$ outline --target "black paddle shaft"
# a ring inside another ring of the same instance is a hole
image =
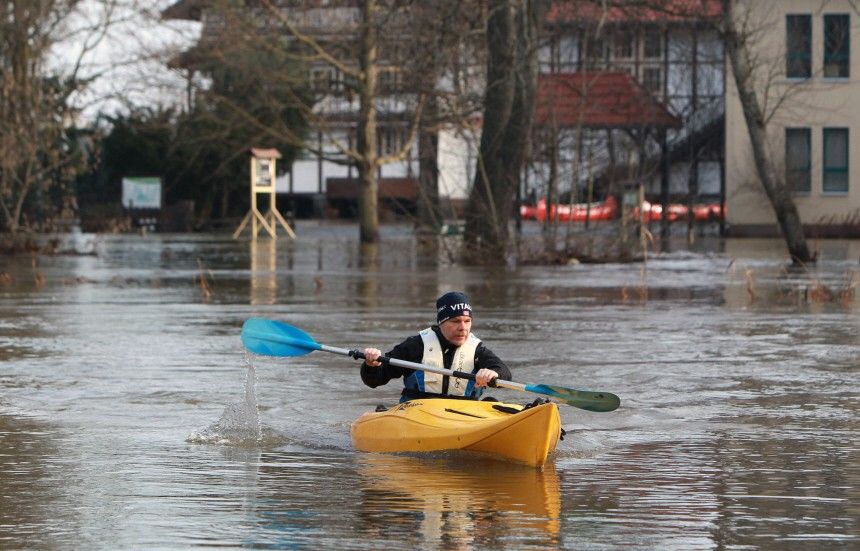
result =
[[[475,374],[454,370],[450,370],[450,376],[475,381],[476,379]],[[347,354],[355,359],[366,359],[366,355],[361,351],[357,349],[350,349]],[[376,360],[386,366],[391,365],[393,360],[394,365],[398,365],[398,360],[385,356],[381,356]],[[496,378],[495,378],[490,381],[488,386],[495,387]]]

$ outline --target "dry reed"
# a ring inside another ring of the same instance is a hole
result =
[[[203,265],[202,261],[198,258],[197,261],[200,272],[197,278],[197,282],[200,286],[202,297],[204,301],[208,301],[213,297],[212,283],[210,283],[210,279],[214,281],[211,271],[207,270]]]

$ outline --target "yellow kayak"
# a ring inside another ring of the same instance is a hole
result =
[[[402,403],[385,411],[362,414],[351,426],[352,441],[356,449],[368,452],[422,452],[446,450],[468,450],[538,467],[545,463],[549,454],[555,449],[561,434],[560,417],[555,403],[546,403],[527,408],[519,405],[496,402],[448,399],[419,399]]]

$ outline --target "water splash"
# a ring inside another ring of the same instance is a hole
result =
[[[244,388],[244,401],[227,405],[219,420],[209,427],[189,434],[185,441],[192,443],[211,444],[237,446],[258,446],[264,441],[264,431],[261,423],[257,404],[256,391],[256,375],[255,368],[246,354],[245,361],[247,367]]]

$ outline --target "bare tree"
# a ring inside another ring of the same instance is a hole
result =
[[[486,24],[486,8],[484,0],[439,0],[435,2],[412,0],[407,32],[411,39],[404,47],[403,56],[409,60],[410,69],[403,72],[416,88],[425,92],[426,103],[419,129],[420,196],[417,221],[420,228],[436,233],[446,217],[439,195],[439,134],[445,130],[471,137],[475,118],[482,106],[483,76],[478,69],[485,66],[484,35]]]
[[[509,224],[512,214],[514,196],[519,187],[521,171],[527,154],[537,83],[538,66],[537,61],[538,36],[549,2],[544,0],[492,0],[487,22],[487,77],[480,151],[466,217],[465,239],[468,253],[478,255],[491,262],[504,262],[509,240]]]
[[[658,12],[673,18],[697,18],[702,22],[710,21],[722,39],[737,89],[751,144],[758,180],[776,216],[778,224],[794,262],[802,263],[813,260],[806,243],[803,228],[789,183],[780,175],[769,147],[768,126],[776,114],[790,103],[798,89],[794,86],[779,84],[785,81],[781,64],[759,58],[756,46],[763,32],[774,32],[770,29],[764,29],[752,14],[753,7],[760,7],[760,3],[734,0],[692,0],[681,2],[670,0],[581,0],[579,4],[633,14]],[[699,152],[692,151],[691,171],[695,170]],[[690,172],[691,192],[695,186],[695,176]]]
[[[814,260],[807,245],[801,220],[788,182],[778,174],[775,161],[769,148],[768,125],[776,113],[788,103],[797,88],[790,86],[776,87],[775,83],[784,78],[779,64],[763,62],[757,55],[755,43],[766,29],[762,28],[752,15],[752,8],[759,3],[734,0],[719,0],[718,5],[712,0],[691,0],[687,2],[674,2],[670,0],[643,0],[629,3],[617,0],[609,3],[619,9],[633,5],[638,8],[657,10],[672,16],[687,17],[703,14],[718,15],[713,22],[722,39],[737,90],[750,141],[758,179],[771,205],[792,259],[796,263],[806,263]]]
[[[270,127],[271,137],[287,141],[326,160],[357,168],[359,184],[359,221],[361,242],[376,242],[379,238],[379,177],[383,166],[413,160],[417,135],[423,134],[421,157],[425,225],[439,225],[435,193],[433,138],[440,124],[454,115],[456,102],[450,100],[451,91],[437,86],[460,51],[463,29],[474,25],[475,14],[468,9],[475,3],[446,1],[432,5],[424,2],[365,0],[302,5],[263,0],[257,5],[217,5],[219,15],[245,21],[205,31],[196,52],[216,51],[219,62],[230,62],[229,40],[218,39],[224,28],[244,29],[243,42],[254,43],[262,57],[273,49],[286,50],[295,64],[305,69],[303,75],[291,72],[283,77],[295,79],[295,103],[310,131],[307,135]],[[309,85],[313,93],[309,96],[297,92]],[[264,125],[264,121],[249,120],[249,124]],[[392,129],[400,136],[391,141]],[[208,17],[210,27],[217,17]]]
[[[217,64],[236,64],[234,52],[239,41],[263,57],[286,49],[289,59],[305,73],[291,71],[277,76],[294,79],[295,105],[309,128],[307,135],[269,126],[271,138],[287,141],[329,163],[346,166],[351,180],[356,168],[359,176],[359,215],[361,240],[372,242],[379,238],[379,178],[385,165],[399,162],[411,177],[418,157],[419,226],[437,231],[445,216],[439,197],[437,136],[443,131],[470,136],[482,102],[484,75],[478,71],[484,56],[484,32],[487,11],[483,0],[440,0],[431,4],[422,0],[390,1],[341,0],[336,2],[299,4],[268,1],[252,3],[209,2],[205,18],[186,12],[172,14],[181,17],[197,17],[206,21],[200,42],[193,50],[177,57],[191,62],[186,69],[208,56]],[[263,129],[265,121],[255,120],[236,106],[239,117]],[[193,79],[204,86],[207,97],[212,97],[211,85],[204,79]],[[298,92],[301,88],[312,90],[309,97]],[[223,35],[228,29],[236,29],[229,37]],[[417,156],[414,149],[419,135],[420,139]]]
[[[430,3],[419,0],[395,1],[363,0],[357,3],[361,8],[361,23],[356,30],[362,40],[355,46],[339,52],[337,44],[306,35],[298,39],[347,78],[352,95],[358,97],[357,148],[337,142],[334,132],[327,132],[331,144],[358,166],[361,183],[359,214],[362,241],[378,240],[378,175],[382,166],[412,158],[414,147],[418,143],[419,179],[419,226],[431,230],[437,229],[444,218],[438,195],[438,134],[444,128],[470,128],[480,104],[473,67],[483,56],[482,44],[477,48],[475,41],[482,38],[486,13],[482,0],[441,0]],[[371,134],[395,120],[407,130],[399,151],[377,152]],[[318,117],[312,124],[325,129],[326,121]],[[287,32],[297,37],[296,28]],[[388,84],[380,86],[383,75]]]
[[[292,66],[284,71],[269,71],[269,79],[280,91],[293,90],[291,97],[269,95],[272,106],[286,103],[300,115],[300,125],[261,119],[228,96],[218,99],[219,104],[235,111],[234,123],[256,127],[273,142],[288,143],[330,162],[357,169],[359,185],[358,201],[361,242],[371,243],[379,241],[378,187],[380,170],[384,165],[408,159],[417,131],[424,99],[420,94],[402,95],[394,108],[383,107],[383,90],[398,68],[392,61],[392,47],[400,37],[403,3],[373,0],[296,3],[267,0],[248,2],[216,0],[205,5],[205,17],[196,11],[167,10],[166,17],[191,17],[204,21],[200,43],[179,57],[182,68],[191,72],[202,70],[203,75],[213,66],[239,64],[233,52],[239,43],[244,51],[255,52],[259,59],[272,58],[283,59]],[[382,118],[387,124],[406,129],[406,136],[396,144],[396,150],[381,150],[379,126]],[[190,83],[212,100],[218,93],[206,78],[189,78]],[[253,57],[242,59],[241,63],[255,63]]]
[[[428,157],[435,125],[450,112],[436,85],[459,42],[450,39],[466,18],[462,18],[447,27],[439,26],[437,12],[424,2],[381,2],[374,0],[359,1],[360,21],[341,36],[324,36],[304,31],[293,19],[293,14],[277,9],[269,3],[289,35],[305,51],[300,57],[307,64],[326,65],[343,78],[347,103],[357,102],[354,143],[349,128],[344,136],[344,116],[331,118],[324,110],[309,104],[306,112],[311,126],[324,132],[327,146],[345,157],[358,168],[360,185],[359,204],[360,237],[362,242],[377,242],[379,237],[378,177],[382,166],[410,159],[420,128],[430,132],[423,141],[428,150],[422,159],[428,175],[432,173],[434,160]],[[397,120],[407,130],[398,150],[383,152],[379,148],[380,106],[387,103],[387,110],[381,115],[388,125]],[[430,207],[425,210],[425,221],[433,218],[435,198],[432,193],[424,193]],[[456,3],[444,2],[452,14],[465,14],[465,10]],[[421,189],[435,191],[436,181],[432,177]],[[320,154],[326,153],[306,140],[303,146]],[[429,102],[433,105],[428,115],[424,117],[424,107]],[[380,86],[382,76],[386,77],[386,86]],[[395,101],[382,101],[395,97]]]
[[[77,116],[68,97],[89,83],[78,76],[82,59],[104,36],[109,25],[114,2],[101,3],[102,16],[70,30],[69,20],[79,6],[78,0],[10,0],[0,3],[0,223],[3,230],[14,233],[20,230],[28,201],[36,191],[44,192],[52,186],[68,184],[82,167],[79,156],[66,133]],[[62,72],[48,69],[48,60],[58,43],[70,38],[69,33],[77,33],[76,42],[70,48],[73,57],[69,60],[69,68]],[[36,206],[45,211],[45,204]]]
[[[768,149],[767,130],[767,118],[754,86],[755,70],[748,42],[749,35],[744,33],[738,26],[739,13],[734,0],[721,0],[723,11],[720,27],[725,43],[742,107],[759,179],[773,208],[793,262],[798,263],[807,263],[814,260],[807,245],[801,220],[789,188],[784,180],[778,177],[774,162]]]

